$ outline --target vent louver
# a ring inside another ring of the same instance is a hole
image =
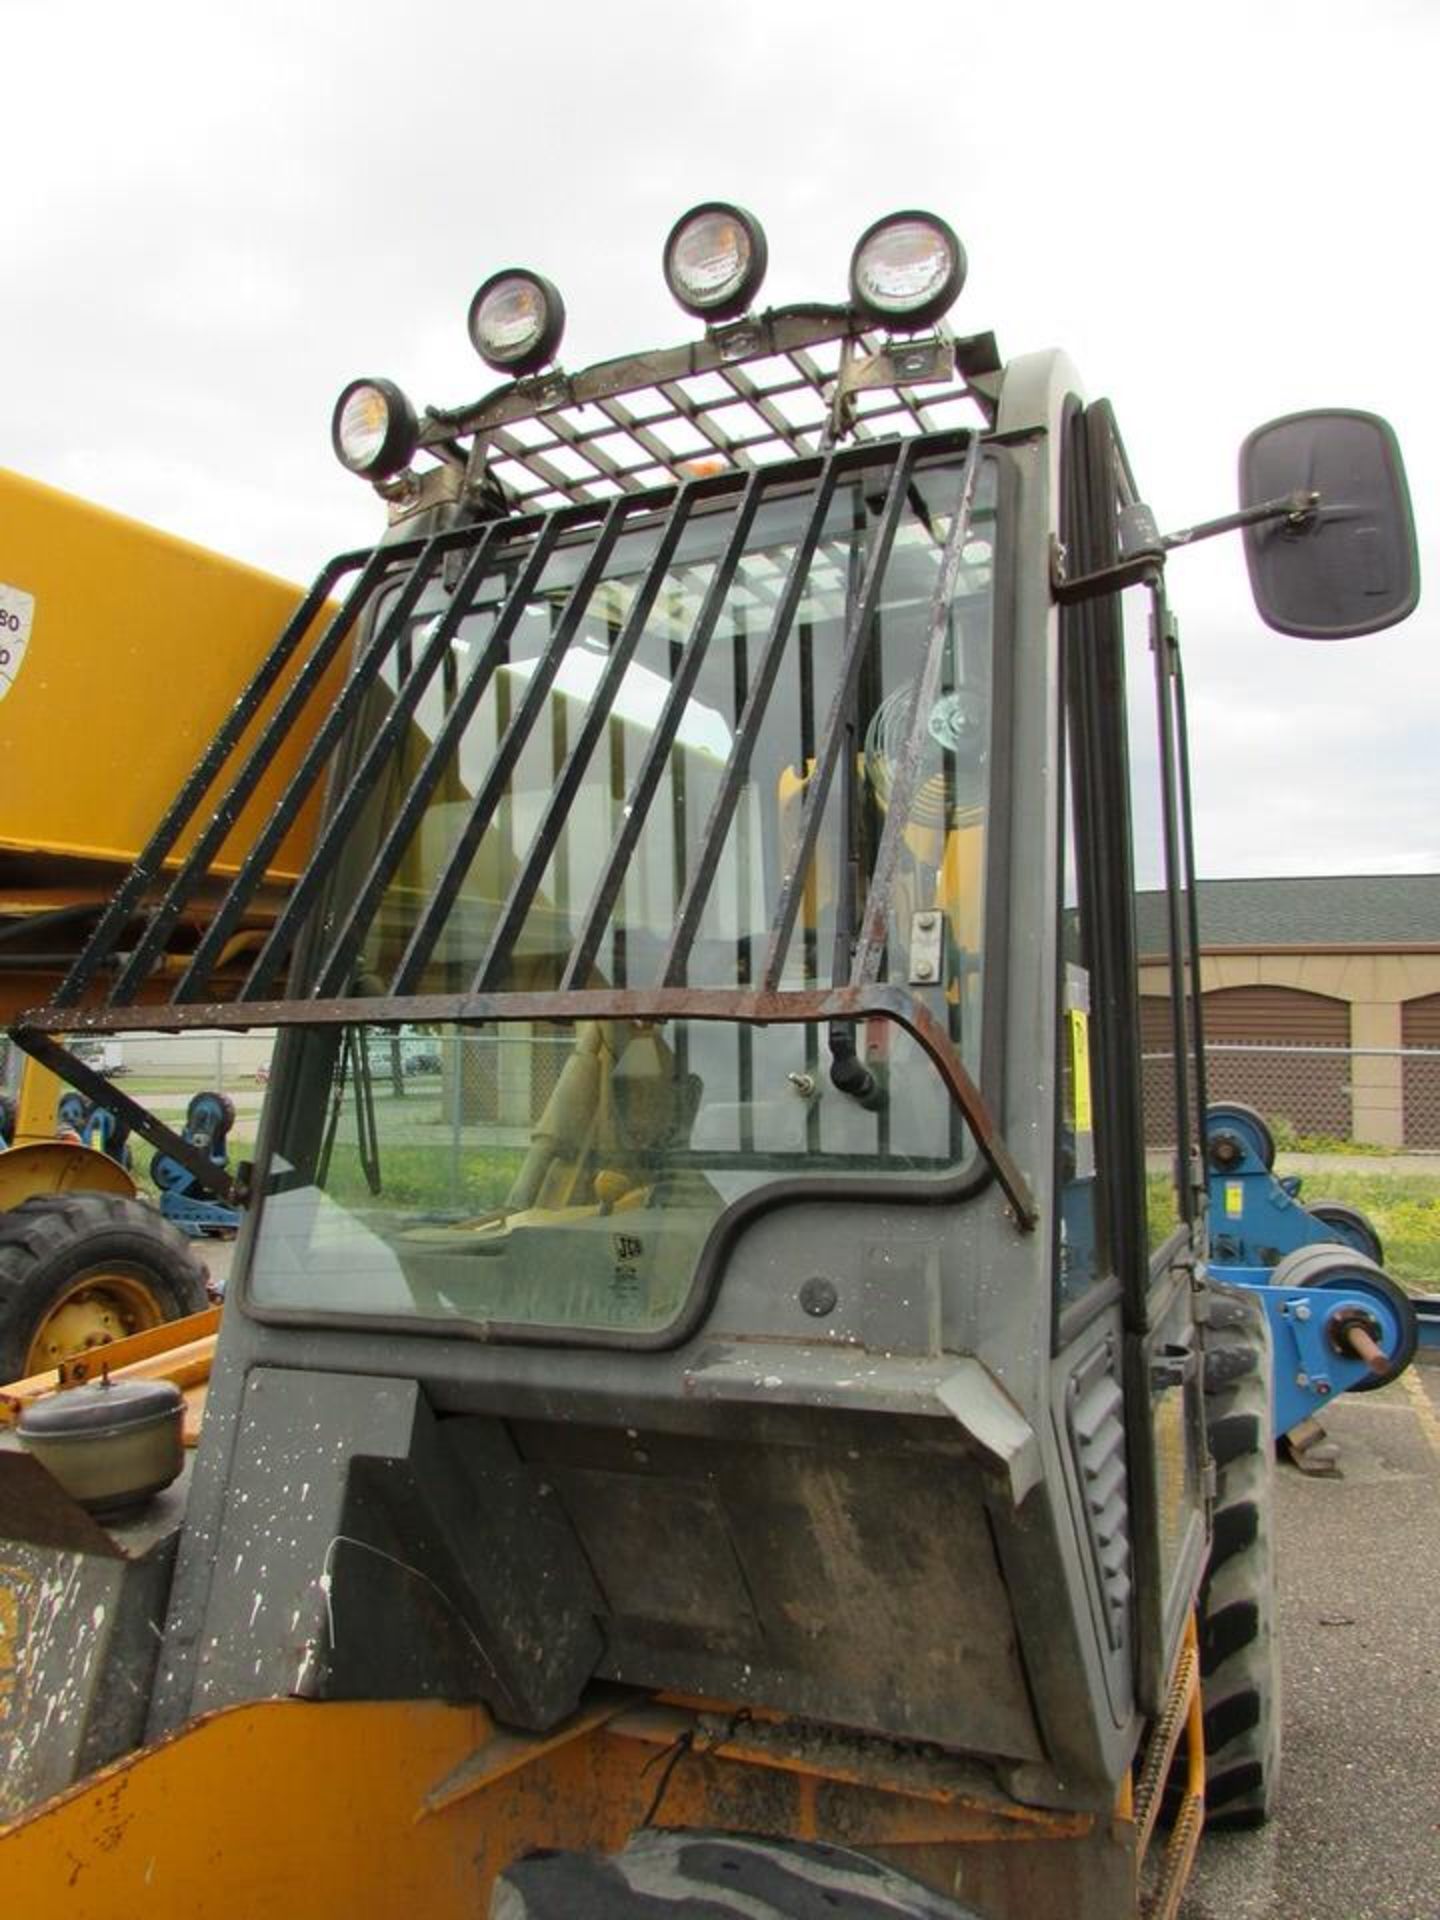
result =
[[[1122,1645],[1132,1586],[1129,1537],[1123,1398],[1109,1348],[1096,1355],[1090,1366],[1073,1382],[1069,1425],[1090,1537],[1104,1603],[1106,1626],[1112,1648]]]

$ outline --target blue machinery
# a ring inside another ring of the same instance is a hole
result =
[[[1239,1102],[1211,1105],[1205,1121],[1210,1220],[1210,1266],[1225,1282],[1257,1291],[1270,1318],[1274,1349],[1276,1434],[1288,1434],[1342,1393],[1375,1389],[1399,1376],[1421,1345],[1440,1348],[1440,1296],[1411,1297],[1384,1272],[1381,1238],[1364,1214],[1340,1201],[1302,1201],[1300,1178],[1274,1174],[1274,1139],[1260,1114]],[[163,1215],[191,1237],[226,1236],[237,1231],[241,1214],[207,1196],[187,1168],[159,1153],[150,1164]],[[63,1095],[56,1115],[60,1126],[125,1164],[130,1160],[125,1133],[113,1114],[71,1091]],[[228,1161],[227,1137],[234,1119],[233,1103],[215,1091],[195,1094],[186,1112],[185,1136],[223,1169]],[[0,1105],[0,1148],[7,1144],[14,1117]]]
[[[190,1171],[168,1155],[154,1155],[149,1173],[160,1191],[159,1212],[191,1238],[228,1237],[237,1231],[241,1216],[239,1210],[213,1200]],[[76,1090],[65,1090],[56,1106],[56,1124],[59,1137],[73,1139],[106,1155],[128,1170],[132,1166],[128,1125],[108,1108],[90,1102]],[[227,1138],[234,1119],[233,1102],[216,1091],[196,1093],[188,1105],[183,1137],[199,1148],[222,1170],[228,1166]],[[15,1104],[11,1096],[0,1094],[0,1152],[11,1145],[15,1128]]]
[[[160,1210],[163,1216],[192,1238],[232,1235],[238,1228],[241,1216],[237,1208],[224,1205],[210,1196],[191,1172],[178,1161],[162,1153],[152,1157],[150,1174],[160,1192]],[[185,1139],[205,1153],[218,1169],[228,1165],[227,1138],[235,1116],[234,1104],[219,1092],[207,1091],[195,1094],[188,1104],[184,1132]]]
[[[239,1229],[240,1212],[212,1200],[190,1171],[168,1156],[159,1153],[151,1159],[150,1174],[160,1192],[159,1212],[191,1238],[229,1236]],[[56,1108],[57,1131],[61,1138],[72,1138],[107,1155],[128,1170],[132,1165],[128,1125],[107,1107],[91,1103],[78,1091],[68,1090],[61,1095]],[[228,1165],[227,1138],[234,1119],[234,1104],[219,1092],[207,1091],[192,1096],[187,1109],[184,1137],[207,1155],[222,1170]],[[0,1150],[8,1145],[14,1122],[10,1102],[0,1102]]]
[[[240,1210],[214,1201],[191,1172],[168,1155],[157,1154],[151,1159],[150,1174],[160,1192],[160,1212],[191,1238],[232,1235],[239,1227]],[[90,1101],[78,1091],[69,1088],[60,1095],[55,1112],[57,1136],[74,1140],[105,1154],[129,1171],[133,1164],[128,1124],[109,1108]],[[234,1104],[220,1092],[202,1091],[191,1098],[187,1110],[183,1138],[200,1149],[220,1170],[228,1167],[227,1139],[235,1117]],[[0,1092],[0,1152],[12,1145],[16,1122],[16,1103],[10,1095]]]
[[[1237,1102],[1210,1106],[1205,1124],[1210,1213],[1210,1262],[1219,1279],[1255,1290],[1270,1317],[1274,1348],[1276,1434],[1286,1434],[1315,1416],[1340,1393],[1374,1389],[1397,1377],[1412,1360],[1420,1340],[1440,1345],[1440,1300],[1415,1300],[1384,1273],[1381,1239],[1362,1212],[1335,1201],[1302,1202],[1300,1179],[1274,1174],[1274,1142],[1261,1115]]]
[[[129,1126],[109,1109],[90,1103],[81,1093],[67,1089],[59,1099],[55,1112],[57,1138],[79,1142],[105,1154],[127,1170],[131,1167],[132,1158],[128,1144]],[[17,1120],[16,1102],[11,1095],[0,1093],[0,1152],[13,1146]]]

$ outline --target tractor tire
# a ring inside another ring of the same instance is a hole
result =
[[[1273,1811],[1280,1777],[1281,1747],[1280,1681],[1274,1557],[1274,1469],[1272,1357],[1268,1316],[1261,1302],[1245,1291],[1214,1285],[1204,1353],[1207,1434],[1217,1476],[1211,1555],[1199,1596],[1198,1619],[1206,1758],[1206,1827],[1255,1827],[1265,1822]]]
[[[34,1195],[0,1217],[0,1380],[10,1381],[48,1370],[64,1356],[206,1309],[206,1271],[183,1235],[144,1202],[96,1192]]]
[[[827,1920],[980,1920],[972,1910],[872,1858],[834,1845],[709,1831],[649,1828],[638,1831],[616,1855],[544,1850],[509,1866],[494,1885],[488,1920],[658,1920],[666,1915],[697,1920],[796,1920],[825,1913]]]

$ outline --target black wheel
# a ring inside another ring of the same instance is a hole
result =
[[[65,1356],[206,1309],[205,1270],[182,1234],[141,1201],[93,1192],[35,1195],[0,1217],[0,1378],[7,1381],[46,1371]]]
[[[1223,1156],[1218,1158],[1213,1146],[1220,1134],[1231,1134],[1247,1147],[1267,1170],[1273,1170],[1276,1150],[1273,1135],[1263,1116],[1253,1108],[1241,1102],[1221,1102],[1208,1105],[1205,1118],[1205,1132],[1212,1162],[1223,1166],[1226,1162]]]
[[[1363,1254],[1378,1266],[1384,1266],[1384,1252],[1381,1237],[1371,1221],[1363,1211],[1344,1202],[1327,1199],[1304,1203],[1310,1215],[1325,1226],[1334,1240]]]
[[[204,1148],[212,1158],[223,1160],[226,1141],[235,1118],[235,1107],[229,1097],[216,1091],[206,1091],[194,1095],[188,1104],[185,1127],[186,1137]]]
[[[624,1916],[693,1916],[695,1920],[719,1920],[727,1914],[752,1920],[793,1920],[822,1913],[845,1920],[979,1920],[973,1911],[865,1854],[822,1843],[696,1830],[645,1828],[615,1855],[545,1850],[509,1866],[494,1885],[489,1920],[624,1920]]]
[[[1214,1286],[1204,1341],[1205,1397],[1208,1439],[1217,1474],[1211,1555],[1199,1597],[1199,1634],[1206,1755],[1206,1827],[1247,1827],[1262,1824],[1273,1811],[1280,1773],[1281,1746],[1280,1690],[1274,1566],[1274,1445],[1272,1429],[1272,1361],[1269,1322],[1262,1302],[1243,1290]]]

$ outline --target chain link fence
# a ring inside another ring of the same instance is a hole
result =
[[[1211,1101],[1238,1101],[1258,1109],[1277,1133],[1375,1144],[1363,1115],[1383,1108],[1392,1118],[1383,1144],[1408,1152],[1440,1151],[1440,1048],[1355,1049],[1286,1044],[1218,1043],[1206,1048],[1208,1091]],[[373,1035],[369,1059],[376,1087],[403,1096],[444,1081],[447,1112],[462,1124],[491,1123],[526,1129],[540,1117],[573,1046],[572,1032],[538,1025],[505,1025],[464,1036]],[[97,1068],[145,1098],[158,1092],[188,1096],[203,1089],[229,1094],[255,1092],[268,1080],[273,1034],[136,1036],[83,1043]],[[1174,1143],[1174,1074],[1169,1053],[1148,1051],[1141,1056],[1147,1145],[1157,1149]],[[0,1037],[0,1092],[19,1071],[20,1055]]]
[[[461,1036],[373,1030],[366,1050],[375,1087],[401,1095],[417,1093],[426,1080],[441,1076],[456,1087],[462,1116],[468,1121],[500,1120],[527,1125],[540,1117],[574,1043],[572,1030],[518,1022]],[[232,1095],[262,1088],[268,1081],[275,1035],[265,1034],[136,1035],[71,1041],[75,1052],[91,1066],[143,1098],[156,1091],[182,1093],[211,1090]],[[0,1034],[0,1090],[19,1073],[23,1056]]]
[[[1294,1044],[1216,1043],[1206,1048],[1207,1090],[1210,1101],[1242,1102],[1262,1113],[1278,1137],[1299,1136],[1392,1146],[1397,1152],[1440,1150],[1440,1048],[1337,1048]],[[1173,1145],[1175,1104],[1173,1061],[1169,1053],[1147,1052],[1141,1057],[1147,1146],[1158,1148]],[[1380,1124],[1365,1116],[1385,1113],[1387,1139],[1375,1141]]]
[[[1402,1057],[1402,1089],[1406,1147],[1415,1150],[1440,1151],[1440,1049],[1410,1049]]]
[[[455,1058],[460,1116],[466,1122],[529,1124],[539,1119],[575,1044],[572,1030],[507,1024],[460,1041]]]

